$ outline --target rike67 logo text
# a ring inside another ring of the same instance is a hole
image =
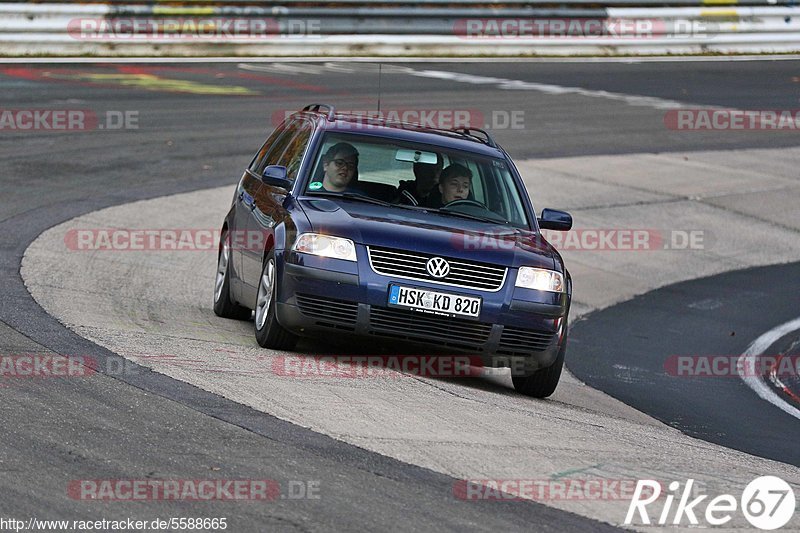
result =
[[[712,526],[721,526],[730,522],[739,510],[752,526],[762,530],[774,530],[782,527],[790,521],[794,514],[796,503],[795,495],[791,486],[780,478],[773,476],[763,476],[753,480],[747,485],[738,499],[730,494],[722,494],[707,500],[710,495],[704,494],[695,497],[695,479],[688,479],[682,488],[680,482],[674,481],[668,485],[668,492],[663,496],[661,484],[654,480],[638,480],[631,503],[624,521],[625,525],[638,524],[649,525],[653,523],[660,525],[687,525],[696,526],[700,524],[698,517],[704,520],[705,524]],[[652,508],[661,505],[660,498],[664,505],[659,510]],[[651,519],[650,512],[655,512]]]

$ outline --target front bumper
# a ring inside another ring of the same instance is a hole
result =
[[[513,281],[510,275],[503,290],[495,293],[458,289],[454,290],[421,281],[397,280],[376,274],[361,262],[355,263],[314,257],[290,252],[279,264],[278,291],[276,306],[277,319],[282,326],[299,335],[310,336],[323,332],[341,332],[369,338],[393,339],[435,346],[437,351],[465,353],[479,357],[485,366],[523,368],[528,371],[548,366],[555,361],[562,342],[569,302],[568,295],[557,295],[557,302],[547,303],[514,298]],[[479,320],[437,316],[387,306],[390,282],[435,290],[482,296],[483,304]]]

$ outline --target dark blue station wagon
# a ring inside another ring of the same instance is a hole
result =
[[[248,319],[255,310],[255,335],[261,347],[292,350],[299,336],[324,336],[332,333],[403,341],[476,356],[484,366],[510,366],[516,390],[538,398],[552,395],[559,381],[565,356],[572,281],[559,253],[542,237],[540,229],[569,231],[573,223],[570,214],[546,208],[538,220],[521,178],[509,155],[484,131],[477,129],[442,130],[335,112],[334,107],[315,103],[292,115],[270,135],[243,174],[222,227],[214,294],[214,313],[225,318]]]

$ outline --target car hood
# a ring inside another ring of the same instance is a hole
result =
[[[488,223],[422,211],[392,208],[349,199],[307,198],[299,201],[315,232],[344,237],[364,245],[406,250],[511,267],[528,266],[561,270],[561,260],[556,250],[537,232],[510,227],[506,225]]]

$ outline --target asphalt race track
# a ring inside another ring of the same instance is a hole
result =
[[[574,326],[571,349],[582,356],[573,358],[569,368],[582,380],[690,435],[749,453],[800,466],[800,450],[796,445],[800,430],[797,419],[776,409],[754,394],[736,374],[683,376],[668,362],[674,356],[739,356],[756,337],[777,325],[797,318],[798,301],[783,296],[800,293],[800,265],[796,264],[743,270],[665,287],[596,313]],[[796,340],[796,334],[782,340],[765,353],[772,355],[782,353]],[[685,408],[677,411],[675,404],[677,397],[683,401]],[[624,329],[613,326],[621,323],[627,324]],[[790,396],[783,401],[795,403]],[[796,380],[788,382],[796,388]]]
[[[407,64],[382,67],[381,109],[460,109],[482,117],[522,169],[537,169],[564,178],[531,191],[537,206],[585,208],[589,223],[604,209],[626,209],[594,224],[615,220],[636,228],[685,216],[679,228],[705,228],[713,249],[684,257],[691,269],[653,255],[564,253],[576,280],[604,272],[613,281],[576,286],[575,319],[567,365],[580,380],[624,403],[617,402],[567,376],[553,400],[535,401],[512,393],[502,375],[466,383],[423,383],[434,402],[409,404],[406,443],[361,439],[356,426],[325,426],[325,406],[277,401],[265,389],[247,400],[216,391],[213,375],[196,380],[144,364],[123,376],[103,372],[84,378],[0,381],[4,427],[0,465],[0,516],[72,519],[111,518],[228,517],[231,531],[393,529],[504,530],[601,531],[621,524],[626,506],[567,502],[470,502],[454,497],[453,487],[459,478],[517,478],[598,466],[615,450],[591,451],[604,436],[663,443],[669,454],[631,445],[650,457],[610,476],[625,477],[730,470],[725,487],[771,471],[798,486],[798,420],[760,398],[737,377],[681,379],[665,374],[665,361],[672,355],[740,355],[759,334],[798,317],[800,233],[798,173],[800,137],[796,131],[675,131],[666,126],[665,112],[683,108],[796,109],[800,98],[800,60],[747,62]],[[120,307],[135,307],[137,296],[124,290],[155,287],[167,296],[192,282],[191,271],[208,262],[201,256],[139,265],[100,258],[82,272],[97,282],[64,299],[64,290],[80,278],[84,258],[59,254],[60,225],[74,219],[112,225],[164,212],[152,225],[199,224],[214,228],[241,171],[282,113],[319,100],[350,109],[373,109],[377,102],[377,68],[370,64],[273,64],[213,65],[0,65],[0,109],[82,109],[103,125],[82,131],[0,130],[3,194],[0,204],[0,354],[41,353],[91,356],[103,365],[114,358],[113,345],[159,324],[178,346],[228,336],[216,345],[252,354],[257,345],[245,335],[252,324],[222,325],[204,321],[201,297],[189,293],[185,318],[178,307],[156,305],[143,292],[138,322],[97,333],[92,327]],[[321,486],[320,499],[279,498],[267,504],[216,502],[91,502],[69,497],[69,481],[83,479],[276,479],[284,490],[291,480],[313,480]],[[446,407],[452,417],[439,420],[442,428],[460,419],[477,422],[450,434],[452,464],[428,426],[418,424]],[[706,182],[688,180],[671,192],[648,183],[648,174],[683,163]],[[513,427],[527,438],[506,448],[483,437],[502,431],[491,423],[513,414],[536,430]],[[354,397],[379,413],[414,389],[401,388],[370,406],[370,395],[385,392],[355,385]],[[579,189],[580,172],[603,167],[619,184],[597,178]],[[547,451],[563,426],[571,429],[575,442],[559,442],[551,464]],[[756,456],[750,457],[670,433],[650,416],[691,437]],[[503,470],[486,460],[494,446],[509,458]],[[696,448],[697,460],[681,470],[666,456],[687,457]],[[615,280],[615,266],[637,272],[636,283]],[[782,339],[769,353],[797,350],[793,337]],[[208,337],[180,334],[198,318]],[[522,111],[524,127],[504,128],[504,119]],[[210,292],[210,279],[199,276],[189,291]],[[160,270],[159,279],[124,278],[150,269]],[[728,160],[736,162],[722,180],[713,173]],[[307,352],[326,351],[325,343],[307,343]],[[527,460],[543,470],[513,469]],[[22,270],[23,255],[41,235]],[[713,195],[700,186],[729,187]],[[127,112],[130,127],[115,128]],[[170,287],[170,268],[182,269]],[[616,197],[621,182],[626,186],[625,199]],[[653,211],[661,217],[636,223]]]

